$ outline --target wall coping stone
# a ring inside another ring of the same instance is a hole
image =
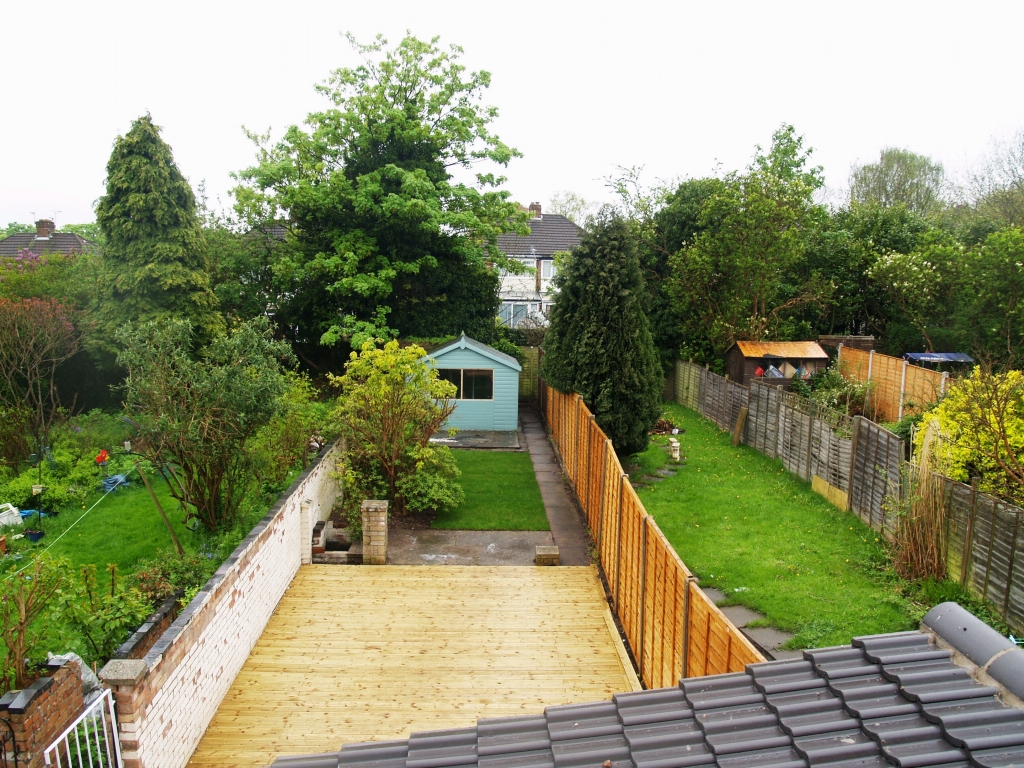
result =
[[[148,670],[146,662],[140,659],[111,659],[99,672],[100,679],[105,683],[112,686],[117,685],[135,685],[142,680]]]

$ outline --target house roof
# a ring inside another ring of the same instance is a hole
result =
[[[488,358],[517,371],[521,371],[522,367],[515,358],[467,336],[463,333],[460,337],[432,351],[422,359],[425,361],[438,358],[455,349],[472,349]]]
[[[359,766],[370,768],[665,768],[818,768],[887,768],[893,764],[902,768],[1007,768],[1024,765],[1024,652],[953,602],[935,607],[924,619],[922,630],[854,638],[852,645],[805,651],[804,658],[750,665],[742,672],[682,680],[678,687],[618,694],[609,701],[547,708],[543,714],[480,720],[470,728],[412,734],[408,740],[345,745],[339,752],[277,759],[272,765],[284,768],[333,768]]]
[[[568,251],[578,245],[584,230],[564,216],[555,214],[545,214],[541,217],[531,219],[528,223],[530,234],[525,237],[513,234],[503,234],[498,237],[498,248],[507,255],[550,256],[557,252]]]
[[[27,232],[14,234],[0,240],[0,257],[12,257],[17,255],[20,251],[27,250],[34,254],[40,255],[44,253],[59,253],[66,254],[91,251],[96,245],[77,234],[68,232],[54,232],[47,238],[38,238],[35,232]]]
[[[790,342],[769,342],[737,341],[734,346],[738,347],[744,358],[756,358],[773,357],[793,359],[827,359],[828,355],[818,343],[810,341]]]

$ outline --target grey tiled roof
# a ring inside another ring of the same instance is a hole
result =
[[[21,251],[26,249],[35,254],[40,255],[47,252],[67,254],[77,252],[88,252],[95,248],[94,244],[75,233],[65,232],[54,232],[48,239],[37,239],[35,232],[13,234],[0,240],[0,256],[14,257]]]
[[[530,233],[527,237],[511,234],[503,234],[498,237],[498,248],[507,255],[525,255],[550,256],[557,252],[568,251],[577,246],[584,231],[566,217],[555,214],[545,214],[541,217],[529,220]]]
[[[273,765],[291,768],[456,768],[686,768],[693,765],[726,768],[880,768],[884,767],[1005,768],[1024,765],[1024,707],[1007,692],[1024,683],[1024,653],[955,604],[942,604],[925,617],[925,625],[967,658],[939,645],[930,631],[916,631],[856,638],[851,645],[806,651],[801,659],[749,665],[744,672],[683,680],[679,687],[618,694],[607,702],[549,707],[541,715],[480,720],[474,728],[412,734],[408,740],[343,746],[340,752],[308,757],[279,758]],[[978,667],[993,669],[999,661],[1008,667],[993,686],[978,681]]]

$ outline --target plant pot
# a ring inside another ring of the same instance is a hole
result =
[[[45,532],[40,530],[26,530],[22,533],[33,543],[36,543],[42,539],[45,535]]]
[[[6,535],[2,535],[4,536],[0,536],[0,554],[7,555],[7,540]]]

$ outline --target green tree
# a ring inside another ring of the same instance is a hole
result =
[[[552,310],[550,326],[544,341],[545,353],[540,370],[546,381],[558,390],[580,394],[621,456],[646,449],[649,430],[660,415],[660,399],[663,377],[645,309],[646,290],[635,240],[628,223],[618,215],[604,210],[585,236],[555,280],[560,292]]]
[[[311,348],[320,342],[329,346],[360,332],[365,336],[389,336],[395,331],[420,337],[490,327],[498,304],[487,263],[504,264],[496,239],[501,232],[522,228],[525,217],[499,188],[505,179],[478,168],[485,161],[503,166],[520,153],[503,143],[490,129],[498,110],[480,103],[491,78],[488,72],[468,73],[460,62],[461,48],[442,49],[436,38],[426,43],[409,35],[393,48],[381,37],[369,45],[359,45],[350,34],[349,41],[365,60],[361,67],[337,69],[318,91],[331,100],[333,108],[308,115],[305,128],[291,126],[277,144],[269,145],[267,136],[251,136],[259,145],[259,164],[238,174],[243,184],[235,190],[241,216],[256,230],[286,219],[294,244],[275,266],[281,302],[276,317],[309,363],[319,367],[325,354]],[[451,176],[454,168],[476,171],[474,184],[458,183]],[[444,329],[431,318],[445,316]]]
[[[459,472],[445,447],[433,448],[429,441],[455,411],[456,385],[438,378],[438,371],[423,360],[427,352],[415,344],[402,348],[396,340],[379,347],[369,340],[358,353],[352,352],[343,376],[331,378],[342,391],[336,414],[347,440],[344,474],[348,487],[371,493],[375,476],[381,477],[394,514],[401,516],[407,511],[422,511],[431,505],[454,506],[461,502],[461,489],[453,483]],[[366,496],[350,499],[355,506]]]
[[[792,126],[783,126],[774,133],[772,145],[766,154],[759,150],[746,174],[728,174],[717,191],[705,197],[692,240],[670,258],[671,274],[669,290],[677,303],[677,314],[696,317],[707,333],[715,356],[722,356],[734,341],[744,339],[763,340],[791,335],[786,322],[809,305],[822,306],[829,301],[834,288],[827,276],[815,273],[797,281],[804,262],[807,234],[819,226],[826,212],[814,203],[813,195],[823,184],[820,167],[809,167],[810,153]]]
[[[286,343],[273,341],[266,320],[240,324],[227,335],[217,337],[197,354],[195,334],[189,321],[179,319],[125,327],[116,336],[124,348],[117,360],[128,372],[123,389],[125,414],[137,425],[139,433],[135,441],[141,454],[158,466],[177,465],[181,471],[164,473],[172,496],[210,531],[235,522],[241,505],[253,485],[252,459],[247,442],[278,413],[287,384],[280,362],[293,360]]]
[[[170,147],[161,139],[159,129],[148,115],[135,120],[129,133],[117,139],[107,167],[107,191],[97,205],[97,220],[106,242],[102,252],[102,294],[98,299],[95,313],[100,332],[100,344],[112,352],[115,348],[112,337],[126,322],[143,323],[154,321],[187,320],[204,343],[223,332],[225,322],[217,310],[217,300],[211,288],[206,245],[193,191],[175,164]]]
[[[56,598],[64,585],[70,580],[70,566],[66,559],[57,559],[41,554],[35,561],[21,571],[6,575],[0,581],[0,637],[3,641],[0,650],[5,651],[0,669],[0,682],[5,690],[11,687],[21,689],[31,681],[31,671],[26,663],[30,656],[44,650],[49,628],[40,618],[57,608]]]
[[[859,203],[877,203],[884,206],[903,205],[915,213],[930,213],[941,207],[945,176],[943,166],[927,157],[904,149],[890,147],[881,150],[878,162],[852,166],[850,178],[851,201]]]

